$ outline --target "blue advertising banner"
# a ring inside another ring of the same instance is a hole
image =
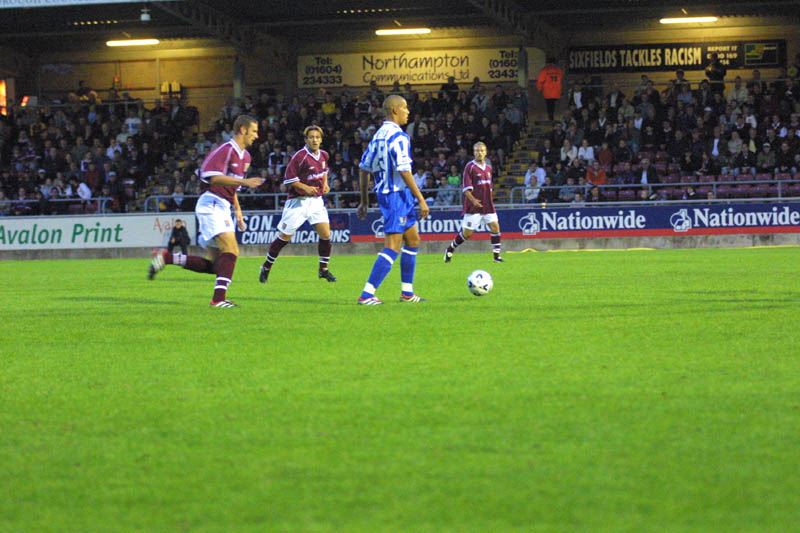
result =
[[[497,214],[504,238],[529,239],[670,236],[695,235],[800,233],[800,203],[760,203],[750,204],[635,205],[631,206],[601,207],[586,206],[558,208],[540,208],[500,210]],[[332,241],[336,243],[357,242],[380,242],[384,240],[383,219],[379,212],[371,212],[365,220],[361,220],[353,213],[330,213]],[[277,225],[281,214],[250,214],[244,216],[247,229],[243,232],[236,231],[237,241],[243,245],[269,245],[278,235]],[[451,239],[462,227],[461,211],[433,211],[429,217],[417,223],[422,240],[442,241]],[[319,240],[316,232],[306,223],[293,235],[292,243],[314,243]],[[473,238],[488,239],[487,227],[481,227]]]
[[[497,213],[504,238],[528,238],[532,239],[561,238],[668,236],[720,234],[800,233],[800,203],[768,204],[648,205],[644,206],[541,208],[501,210]],[[448,240],[461,229],[462,219],[460,211],[433,212],[427,219],[420,221],[418,227],[423,240]],[[350,238],[354,242],[367,242],[383,240],[383,220],[379,213],[371,213],[364,222],[352,216]],[[488,238],[488,233],[472,238]],[[488,228],[482,227],[479,231],[486,232]]]
[[[281,218],[281,214],[243,214],[246,229],[243,233],[236,227],[236,236],[238,244],[247,245],[269,245],[279,234],[277,226]],[[343,243],[350,242],[350,219],[356,217],[349,214],[333,213],[329,214],[331,230],[331,243]],[[318,234],[306,221],[293,236],[291,243],[318,243]]]

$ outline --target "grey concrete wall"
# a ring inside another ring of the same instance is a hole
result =
[[[670,249],[675,248],[719,248],[786,245],[800,245],[800,234],[755,234],[751,235],[721,235],[621,238],[559,239],[527,239],[505,240],[502,247],[505,252],[532,249],[538,251],[561,250],[616,249],[641,248]],[[116,258],[151,258],[152,248],[111,248],[107,249],[25,250],[0,252],[0,260],[34,260]],[[334,244],[333,255],[373,254],[383,247],[383,243],[349,243],[345,244]],[[282,255],[317,255],[317,244],[291,244],[282,250]],[[463,244],[458,252],[491,252],[491,243],[487,240],[474,240]],[[420,252],[426,254],[441,254],[447,245],[447,241],[423,241]],[[266,255],[267,246],[242,246],[239,253],[244,257],[257,257]],[[190,254],[204,255],[203,248],[191,247]]]

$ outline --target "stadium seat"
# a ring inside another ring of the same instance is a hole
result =
[[[727,174],[729,175],[722,175],[718,176],[716,181],[719,182],[732,182],[736,180],[736,176],[731,174]]]
[[[668,171],[671,173],[680,173],[680,164],[678,163],[669,163],[667,166]]]
[[[758,184],[750,187],[750,197],[755,198],[766,198],[770,196],[769,185],[765,184]]]
[[[791,180],[793,176],[789,173],[776,173],[774,177],[775,180]]]
[[[732,197],[737,198],[746,198],[751,196],[751,191],[754,186],[750,185],[737,185],[732,188]]]
[[[680,175],[676,174],[670,174],[668,175],[664,175],[662,181],[665,183],[679,183],[680,181]]]
[[[612,202],[617,201],[617,189],[613,188],[604,188],[600,190],[603,201]]]
[[[630,189],[621,189],[618,193],[618,201],[634,201],[636,197],[636,193]]]
[[[782,188],[783,192],[782,196],[795,197],[800,197],[800,183],[789,183],[788,185],[784,183]]]
[[[755,180],[762,181],[770,181],[774,178],[773,177],[772,173],[759,173],[755,176]]]
[[[664,174],[667,170],[667,165],[662,162],[658,162],[653,164],[654,169],[657,171],[661,174]]]
[[[697,194],[703,198],[705,199],[707,197],[708,193],[713,191],[713,186],[704,185],[703,186],[699,186],[695,189]]]
[[[698,181],[698,180],[697,176],[691,175],[683,175],[685,176],[681,176],[680,181],[682,183],[694,183]]]
[[[761,175],[754,176],[751,174],[740,174],[736,176],[735,177],[735,181],[740,182],[746,182],[759,180]],[[771,175],[768,176],[771,178]]]
[[[728,185],[719,185],[717,188],[716,197],[722,199],[731,198],[733,194],[732,186]]]
[[[701,175],[697,177],[697,181],[701,183],[706,183],[713,182],[716,180],[716,176],[710,175]]]

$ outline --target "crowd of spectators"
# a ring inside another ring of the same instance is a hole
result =
[[[703,199],[740,197],[773,197],[778,195],[778,181],[800,179],[800,57],[798,53],[797,62],[768,83],[757,69],[747,79],[737,76],[727,86],[719,82],[726,74],[719,66],[707,71],[708,79],[691,84],[681,70],[663,89],[658,90],[647,75],[641,75],[641,84],[626,91],[617,86],[602,86],[597,77],[589,76],[572,84],[567,101],[568,108],[562,117],[540,141],[537,160],[531,163],[525,178],[525,199],[534,202],[583,202],[603,201]],[[800,183],[781,183],[781,196],[800,196]]]
[[[208,128],[199,124],[197,111],[176,98],[151,104],[125,97],[101,102],[92,91],[79,88],[82,93],[67,104],[35,107],[10,106],[8,115],[0,119],[0,215],[94,212],[102,205],[109,212],[129,212],[145,210],[191,211],[202,186],[196,173],[206,153],[233,136],[232,123],[239,114],[246,113],[259,119],[259,138],[250,149],[252,159],[250,174],[266,178],[260,189],[239,195],[243,209],[280,208],[274,196],[257,193],[284,193],[283,172],[294,152],[303,147],[302,128],[314,123],[324,128],[323,148],[330,153],[329,182],[333,194],[328,197],[329,206],[354,207],[358,204],[358,163],[371,135],[382,122],[380,110],[385,94],[400,94],[407,99],[411,114],[405,129],[412,139],[416,181],[435,205],[456,205],[460,198],[460,176],[465,165],[472,159],[472,145],[480,139],[489,146],[489,158],[496,167],[504,161],[525,124],[528,104],[524,90],[497,85],[488,88],[477,79],[467,88],[461,88],[451,79],[436,91],[418,93],[409,83],[402,87],[397,83],[385,92],[375,84],[359,91],[346,87],[333,91],[317,91],[290,97],[263,91],[259,96],[227,101]],[[147,197],[157,197],[157,201],[145,207]]]

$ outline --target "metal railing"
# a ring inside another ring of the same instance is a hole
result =
[[[52,213],[37,213],[40,214],[65,215],[86,214],[108,214],[113,212],[112,208],[114,200],[110,197],[92,197],[88,199],[62,198],[46,200],[49,207],[56,207]],[[11,216],[14,206],[22,204],[30,207],[33,212],[43,203],[38,199],[16,200],[11,200],[7,199],[0,201],[0,215],[5,216]]]
[[[688,181],[680,181],[672,183],[661,183],[644,185],[638,184],[574,185],[533,187],[540,190],[537,198],[530,200],[525,200],[525,191],[532,187],[522,186],[513,186],[509,192],[509,204],[514,205],[521,205],[542,204],[541,193],[545,190],[556,190],[560,192],[563,187],[570,187],[584,195],[584,201],[588,200],[591,189],[596,188],[600,191],[600,196],[604,198],[604,202],[590,202],[614,205],[636,203],[642,203],[639,199],[610,201],[606,200],[602,192],[610,190],[628,190],[639,191],[646,188],[649,192],[666,194],[668,189],[685,189],[690,186],[697,191],[712,192],[714,197],[711,201],[719,202],[764,200],[777,201],[798,197],[790,194],[788,189],[790,184],[800,184],[799,179],[779,180],[766,180]],[[776,196],[750,196],[750,190],[747,196],[740,196],[741,192],[734,187],[743,186],[759,186],[776,187]],[[667,199],[659,197],[654,200],[660,203],[678,203],[688,201],[681,199]],[[568,205],[572,202],[547,202],[548,205]],[[727,197],[719,198],[720,190],[724,191]],[[727,187],[735,189],[719,189],[722,187]],[[709,198],[703,198],[707,203]]]

